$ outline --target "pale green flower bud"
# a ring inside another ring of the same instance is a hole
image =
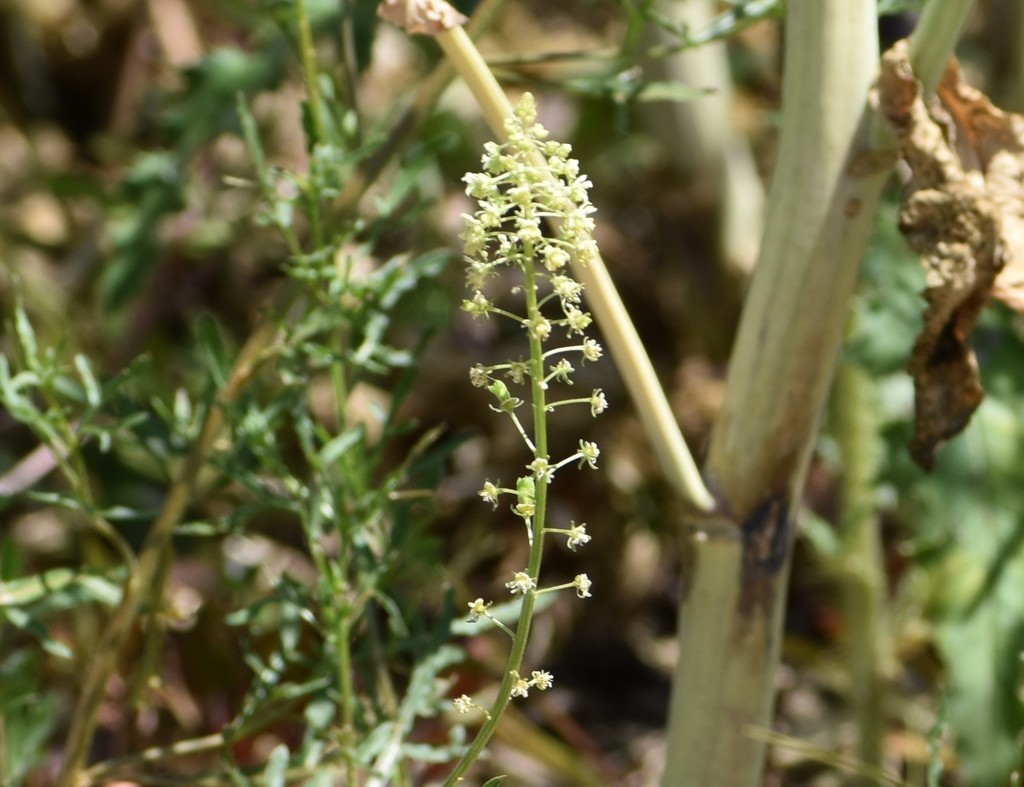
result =
[[[516,397],[512,396],[506,384],[499,380],[492,380],[487,388],[495,397],[498,401],[498,411],[511,412],[522,405],[523,401]]]
[[[525,519],[531,518],[535,512],[535,481],[533,477],[528,476],[518,478],[516,490],[517,498],[517,503],[514,509],[515,513]]]

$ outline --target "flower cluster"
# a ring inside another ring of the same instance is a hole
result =
[[[546,489],[561,468],[572,463],[596,469],[600,451],[595,443],[581,439],[574,454],[554,459],[547,453],[546,418],[560,406],[584,406],[596,417],[609,406],[604,391],[595,388],[587,395],[566,396],[559,393],[572,384],[576,365],[596,361],[603,355],[600,344],[586,334],[593,318],[581,308],[584,286],[572,276],[572,265],[586,265],[598,253],[592,235],[594,226],[588,192],[591,185],[567,145],[547,140],[547,131],[537,123],[534,98],[526,93],[506,125],[507,143],[485,145],[482,172],[465,176],[466,193],[480,205],[473,215],[465,216],[464,249],[470,295],[462,308],[474,317],[508,319],[521,326],[529,346],[529,357],[492,365],[477,364],[468,373],[472,384],[493,396],[492,410],[509,417],[532,456],[512,487],[487,479],[478,495],[494,508],[507,496],[512,512],[524,521],[531,547],[530,567],[515,572],[505,586],[512,595],[525,597],[572,588],[580,598],[590,597],[591,580],[579,573],[572,582],[545,588],[537,587],[543,535],[560,534],[573,552],[590,541],[585,524],[572,522],[565,528],[545,527]],[[529,688],[547,689],[553,680],[547,672],[534,672],[528,680],[513,669],[512,697],[525,697]],[[479,598],[469,604],[471,622],[485,616],[508,633],[513,633],[489,614],[490,603]],[[507,299],[499,286],[525,303],[525,309],[513,311],[504,306]],[[522,407],[532,410],[532,431],[528,431],[518,413]]]

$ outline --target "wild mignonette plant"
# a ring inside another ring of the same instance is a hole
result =
[[[591,541],[585,523],[547,523],[548,490],[559,471],[568,466],[596,468],[600,451],[595,443],[581,438],[576,451],[566,457],[551,457],[548,446],[548,417],[561,407],[587,406],[595,417],[607,408],[606,396],[600,388],[580,397],[569,394],[575,370],[572,360],[582,364],[600,359],[602,346],[585,332],[593,320],[581,307],[583,288],[571,275],[570,263],[585,264],[596,252],[588,178],[581,173],[568,145],[547,140],[548,131],[536,122],[536,103],[527,92],[507,122],[508,142],[486,144],[482,172],[466,175],[466,193],[480,204],[473,216],[465,216],[464,246],[468,285],[473,294],[462,307],[477,318],[509,319],[521,327],[528,347],[528,358],[489,365],[478,364],[470,370],[470,382],[493,395],[491,409],[510,418],[531,457],[512,486],[487,479],[478,495],[495,508],[506,498],[514,514],[523,520],[529,544],[528,564],[503,584],[510,594],[523,599],[514,631],[490,613],[491,602],[480,597],[468,603],[470,622],[485,617],[511,637],[512,644],[497,697],[489,709],[464,694],[453,701],[458,712],[467,713],[475,707],[483,709],[487,720],[446,784],[455,784],[479,756],[512,697],[526,698],[530,689],[546,690],[554,683],[551,673],[523,663],[536,601],[541,594],[572,589],[581,599],[590,597],[591,581],[585,573],[577,574],[571,582],[543,587],[540,578],[545,536],[563,537],[571,551]],[[490,292],[512,279],[511,295],[520,302],[520,310],[514,312],[498,304],[501,293]]]

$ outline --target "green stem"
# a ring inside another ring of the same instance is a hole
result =
[[[362,127],[359,110],[357,86],[358,72],[358,64],[356,58],[356,42],[355,27],[353,17],[355,4],[354,0],[342,0],[340,42],[341,40],[341,63],[343,72],[342,79],[349,111],[354,119],[354,131],[352,139],[356,146],[362,145],[363,138]]]
[[[515,677],[520,671],[528,641],[538,591],[532,590],[524,595],[517,626],[497,696],[489,711],[488,719],[478,732],[471,745],[444,783],[444,787],[455,787],[478,758],[493,735],[502,716],[511,699],[511,694]],[[535,458],[547,458],[547,424],[546,393],[543,386],[544,350],[541,341],[530,333],[529,340],[530,351],[532,407],[534,418],[534,432]],[[540,575],[543,553],[543,536],[549,483],[539,478],[536,485],[534,514],[531,524],[530,552],[526,572],[536,582]],[[524,286],[527,308],[528,322],[539,315],[537,292],[537,277],[531,252],[526,248],[524,269],[525,279]]]
[[[314,129],[314,138],[309,146],[311,152],[319,144],[327,143],[326,128],[323,115],[323,104],[318,82],[318,75],[316,63],[316,53],[307,11],[304,0],[296,0],[298,34],[303,72],[308,95],[308,104]],[[313,248],[320,249],[324,244],[323,223],[319,196],[315,191],[311,182],[307,180],[304,188],[309,214]]]
[[[915,74],[922,84],[926,96],[935,90],[947,61],[953,51],[967,16],[973,5],[973,0],[928,0],[910,40],[909,56]]]
[[[323,108],[321,96],[317,80],[316,55],[305,0],[296,0],[297,20],[301,62],[308,95],[308,102],[315,135],[314,144],[326,142],[326,131],[323,116]]]
[[[859,732],[859,760],[869,766],[880,769],[883,762],[885,668],[888,662],[884,604],[885,580],[882,569],[882,551],[874,498],[875,479],[878,465],[878,420],[869,377],[863,368],[844,361],[839,368],[833,390],[833,423],[842,461],[840,581],[846,624],[843,641],[851,687],[851,701]],[[854,783],[865,785],[869,783],[863,776],[853,776]]]

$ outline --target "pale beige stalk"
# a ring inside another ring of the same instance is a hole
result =
[[[760,784],[764,758],[763,729],[770,727],[794,518],[842,338],[850,299],[889,168],[884,166],[864,173],[864,154],[870,154],[874,122],[867,96],[878,66],[875,3],[871,0],[806,0],[787,4],[785,65],[780,149],[769,198],[767,228],[731,361],[725,400],[714,428],[706,474],[727,518],[695,528],[686,575],[688,585],[680,610],[680,654],[673,677],[664,787],[753,787]],[[926,41],[917,47],[941,66],[955,35],[933,21],[929,14],[948,20],[953,5],[965,9],[969,2],[929,2],[921,28],[935,33],[937,57]]]

